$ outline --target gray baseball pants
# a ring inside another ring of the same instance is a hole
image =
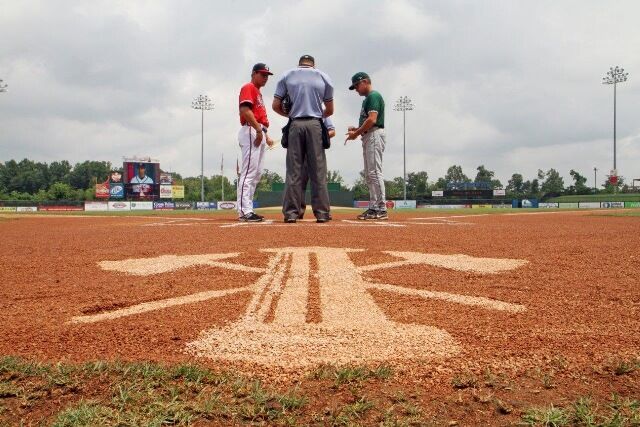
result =
[[[372,127],[362,138],[365,176],[369,191],[370,198],[369,209],[380,211],[386,211],[385,184],[382,169],[383,155],[386,143],[386,136],[383,128]]]
[[[313,212],[316,218],[325,218],[329,216],[330,210],[330,203],[327,185],[327,173],[326,158],[322,143],[322,131],[319,119],[293,119],[289,131],[286,165],[286,183],[283,204],[283,213],[286,218],[298,218],[300,213],[300,207],[304,200],[304,194],[302,187],[303,171],[305,160],[308,168],[308,173],[311,184],[311,201]]]

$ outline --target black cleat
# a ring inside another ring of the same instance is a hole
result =
[[[296,223],[296,218],[284,218],[284,222],[287,223]]]
[[[388,216],[387,211],[377,211],[376,214],[376,220],[388,220]]]
[[[239,217],[239,221],[244,222],[262,222],[264,218],[252,212],[241,217]]]
[[[362,220],[375,220],[377,216],[377,212],[371,209],[368,209],[361,214],[357,216],[357,219]]]

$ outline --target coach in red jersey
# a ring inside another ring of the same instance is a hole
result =
[[[238,215],[240,221],[253,222],[262,222],[263,217],[254,213],[253,208],[253,199],[256,188],[261,178],[265,149],[265,145],[273,146],[273,141],[267,134],[269,123],[260,88],[265,86],[271,73],[268,67],[263,63],[254,64],[251,76],[251,81],[241,88],[239,98],[239,109],[241,128],[238,134],[238,139],[242,154],[242,167],[238,183],[237,195]]]

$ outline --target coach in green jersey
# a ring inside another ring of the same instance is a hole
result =
[[[369,191],[369,208],[357,218],[363,220],[387,220],[387,214],[384,179],[382,170],[383,156],[386,143],[384,116],[385,104],[382,95],[373,89],[369,75],[363,72],[359,72],[352,76],[352,83],[349,89],[356,90],[358,94],[365,97],[360,114],[358,128],[349,127],[346,140],[353,140],[362,135],[362,141],[364,164],[364,171]]]

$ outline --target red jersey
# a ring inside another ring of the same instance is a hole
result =
[[[258,123],[262,124],[263,126],[268,127],[269,123],[266,110],[261,93],[257,87],[250,81],[241,88],[239,98],[239,105],[250,103],[251,105],[251,109]],[[245,119],[241,114],[240,121],[243,126],[247,123]]]

